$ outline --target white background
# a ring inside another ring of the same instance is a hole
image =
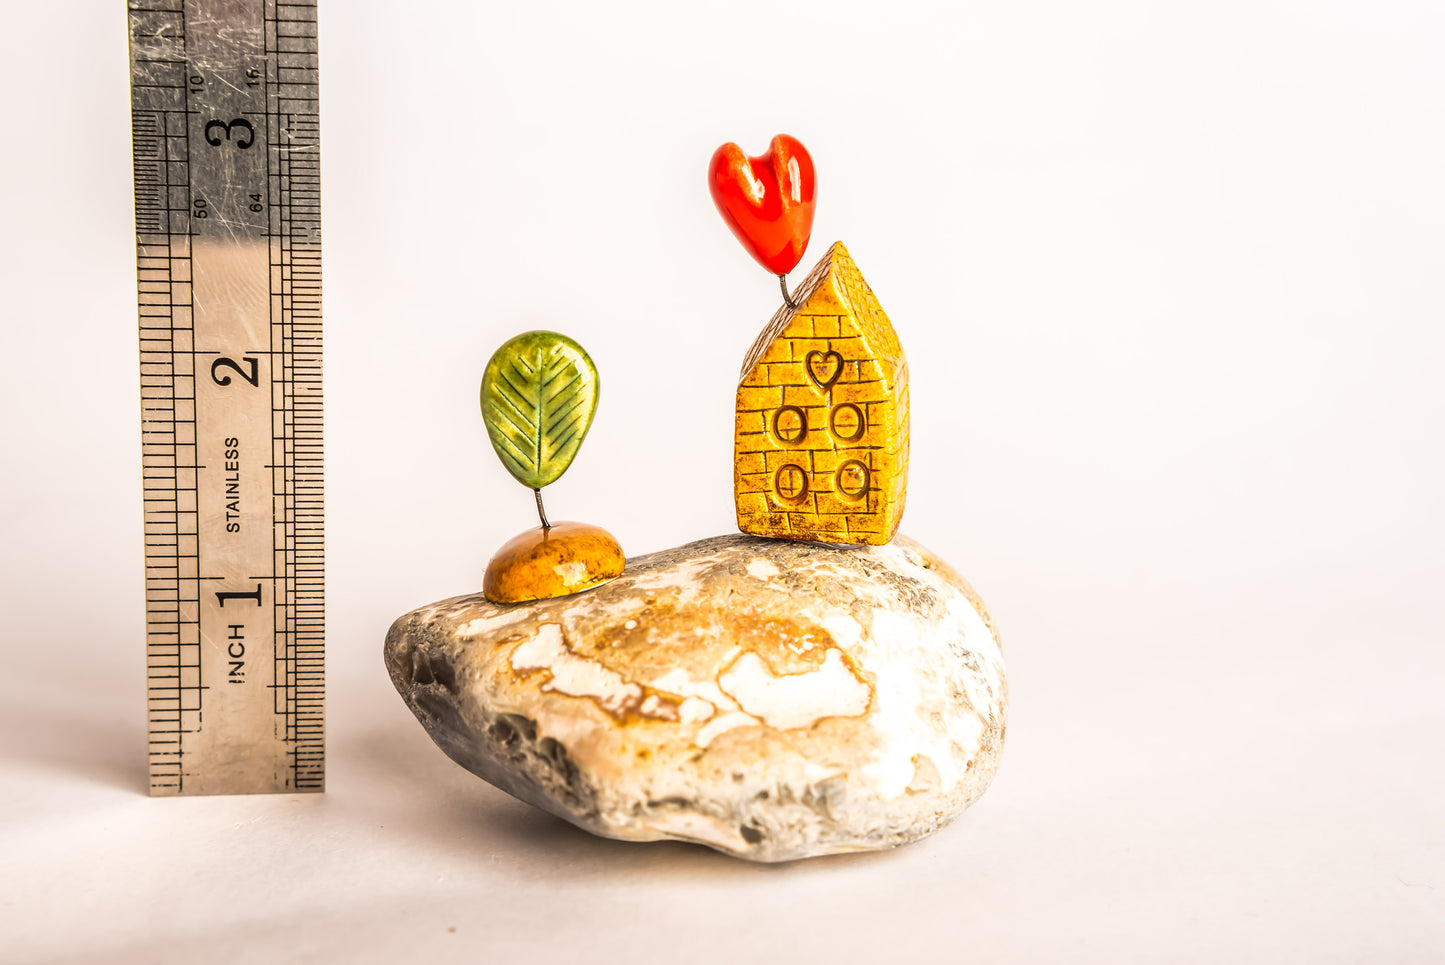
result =
[[[321,22],[328,406],[329,791],[325,796],[154,800],[145,797],[141,516],[126,31],[119,0],[5,5],[0,163],[3,452],[4,669],[0,686],[0,956],[11,961],[565,961],[619,955],[698,961],[1424,962],[1445,960],[1445,662],[1441,626],[1445,474],[1445,7],[1424,2],[697,3],[515,4],[325,0]],[[572,471],[548,492],[552,515],[607,525],[632,555],[731,530],[731,392],[742,353],[777,305],[776,283],[733,242],[707,197],[705,164],[724,139],[757,153],[781,130],[806,143],[819,169],[819,213],[803,268],[844,239],[899,330],[912,366],[914,436],[906,531],[971,577],[1002,625],[1013,698],[1003,771],[982,801],[940,835],[896,852],[759,868],[686,845],[628,845],[592,838],[498,793],[446,760],[411,717],[386,680],[380,646],[390,620],[417,605],[475,588],[492,549],[532,522],[530,500],[489,451],[476,406],[476,381],[497,343],[533,326],[566,330],[590,350],[604,377],[598,420]]]

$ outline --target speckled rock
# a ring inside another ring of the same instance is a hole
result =
[[[453,760],[505,791],[599,835],[634,841],[673,839],[697,842],[749,860],[780,861],[830,853],[888,848],[921,838],[948,823],[985,791],[997,768],[1005,734],[1007,691],[1000,645],[987,610],[966,581],[917,543],[902,536],[882,547],[841,547],[731,535],[631,559],[623,576],[593,591],[536,603],[499,606],[475,595],[446,600],[402,616],[388,633],[384,654],[394,685],[435,741]]]

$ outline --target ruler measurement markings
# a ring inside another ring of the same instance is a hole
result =
[[[294,741],[296,736],[294,724],[295,693],[294,682],[289,675],[291,656],[290,596],[288,584],[283,580],[275,595],[277,634],[277,645],[273,658],[273,678],[280,683],[273,685],[272,696],[273,705],[282,716],[282,724],[288,737]],[[271,315],[270,337],[274,349],[278,324],[285,326],[284,301],[277,295],[285,289],[285,273],[277,268],[276,250],[284,241],[284,158],[278,149],[274,159],[268,157],[268,188],[276,202],[268,216],[268,225],[272,231],[267,253],[267,272],[272,281],[272,293],[269,303]],[[284,496],[284,479],[290,467],[280,466],[281,494],[277,492],[275,397],[277,391],[284,393],[285,380],[272,386],[271,460],[268,464],[272,479],[272,501],[278,508],[278,519],[287,520]],[[267,128],[276,135],[271,142],[280,145],[282,137],[282,124],[279,114],[279,99],[267,98]],[[287,552],[278,552],[273,534],[272,557],[277,573],[288,573],[291,558]],[[267,48],[271,53],[277,50],[274,24],[267,22],[266,27]],[[280,61],[272,55],[269,59],[265,81],[269,90],[276,81],[273,65]],[[286,365],[284,356],[282,362],[284,377]]]
[[[300,600],[298,594],[303,569],[309,572],[313,567],[288,566],[285,592],[292,605],[287,619],[286,680],[288,691],[296,696],[286,723],[298,740],[292,758],[301,778],[311,784],[321,779],[319,745],[299,742],[302,737],[320,735],[322,727],[319,700],[314,689],[320,667],[315,655],[299,638],[302,617],[313,616],[315,611]],[[315,151],[317,123],[297,117],[288,95],[286,67],[299,65],[308,69],[297,73],[309,97],[303,110],[313,110],[316,78],[314,49],[287,56],[280,49],[280,42],[273,44],[279,88],[275,118],[279,121],[283,108],[287,111],[287,124],[296,134],[292,143],[278,142],[278,161],[284,165],[287,175],[281,186],[286,194],[285,214],[293,229],[282,235],[286,242],[294,241],[295,230],[310,231],[295,218],[296,185],[304,179],[314,181],[314,177],[304,173],[296,162],[295,149],[300,141],[309,150]],[[289,470],[282,481],[287,507],[285,527],[278,533],[287,558],[296,562],[305,550],[294,538],[297,484],[304,470],[304,460],[299,462],[293,450],[286,459]],[[281,337],[291,351],[288,360],[296,358],[295,300],[283,298]],[[286,282],[282,290],[294,294],[299,266],[310,258],[296,258],[296,244],[291,243],[287,266],[280,272]],[[282,432],[285,436],[287,422],[295,422],[290,380],[284,382]],[[291,10],[299,20],[309,20],[314,12],[294,5],[281,5],[276,11]],[[314,21],[300,32],[315,35]],[[278,23],[275,29],[277,40],[285,33]],[[303,247],[316,245],[308,238]],[[319,331],[315,347],[319,351]]]

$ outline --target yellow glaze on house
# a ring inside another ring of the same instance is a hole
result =
[[[736,396],[734,492],[739,530],[748,534],[778,538],[875,545],[888,543],[897,531],[905,503],[909,439],[908,368],[896,331],[841,242],[834,244],[792,296],[797,308],[781,307],[747,354]]]

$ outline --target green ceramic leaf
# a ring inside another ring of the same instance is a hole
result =
[[[486,367],[480,390],[481,408],[492,444],[505,467],[524,485],[536,490],[557,480],[571,464],[593,420],[599,395],[599,378],[592,360],[576,341],[551,331],[532,331],[512,338],[496,351]]]

